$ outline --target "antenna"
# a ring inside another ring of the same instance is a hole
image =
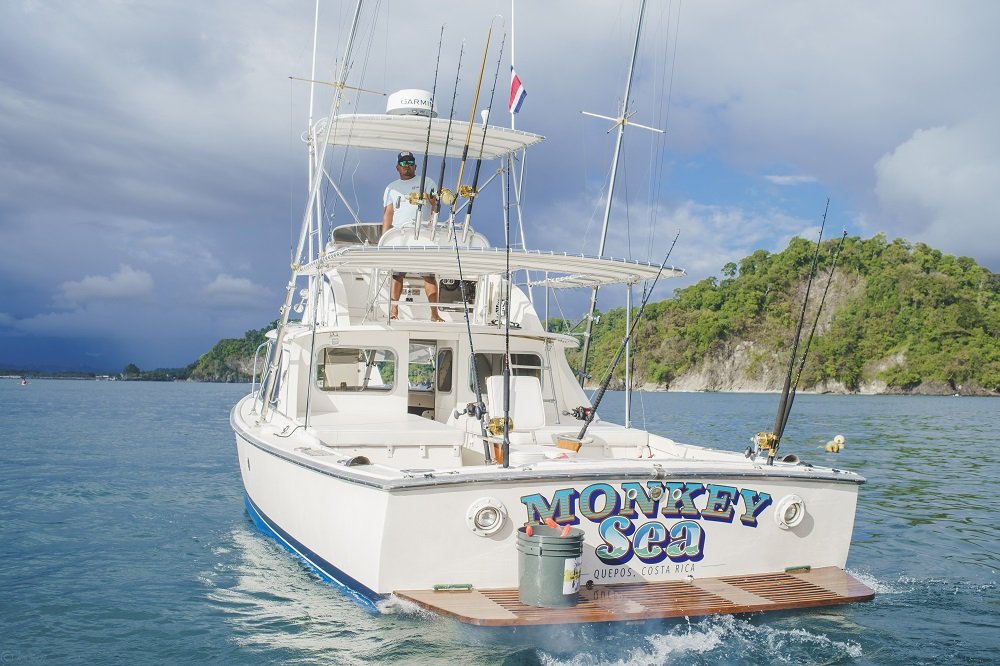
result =
[[[640,7],[630,65],[619,117],[614,118],[586,112],[583,114],[613,121],[615,125],[610,129],[618,128],[608,188],[598,256],[603,256],[604,252],[621,149],[626,125],[632,125],[653,131],[662,133],[662,130],[630,122],[629,99],[645,8],[646,0],[642,0]],[[586,380],[593,324],[597,301],[598,288],[596,284],[592,289],[582,353],[581,367],[579,373],[579,382],[582,387]]]

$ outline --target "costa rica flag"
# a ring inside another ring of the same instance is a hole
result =
[[[509,111],[513,114],[518,113],[525,98],[527,93],[513,67],[511,65],[511,85],[509,105]]]

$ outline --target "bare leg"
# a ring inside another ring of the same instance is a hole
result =
[[[403,285],[403,276],[394,276],[392,280],[391,295],[390,319],[396,319],[398,316],[398,302],[401,296]]]
[[[429,303],[434,304],[438,303],[438,287],[436,279],[433,277],[424,277],[425,292]],[[444,321],[440,316],[436,307],[432,305],[430,309],[432,321]]]

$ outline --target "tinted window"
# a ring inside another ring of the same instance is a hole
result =
[[[346,391],[350,392],[373,391],[391,391],[394,385],[396,370],[396,356],[391,350],[385,349],[341,347],[328,347],[320,350],[316,377],[319,388],[326,391]]]

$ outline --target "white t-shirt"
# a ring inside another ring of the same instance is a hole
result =
[[[420,190],[420,180],[419,175],[407,180],[398,179],[389,184],[384,191],[383,200],[383,206],[392,205],[394,209],[392,226],[400,227],[413,224],[417,215],[417,205],[409,203],[408,197],[411,192],[419,194]],[[437,188],[436,183],[428,176],[424,182],[424,193],[436,192]],[[422,221],[428,221],[431,216],[431,204],[426,200],[421,211]]]

